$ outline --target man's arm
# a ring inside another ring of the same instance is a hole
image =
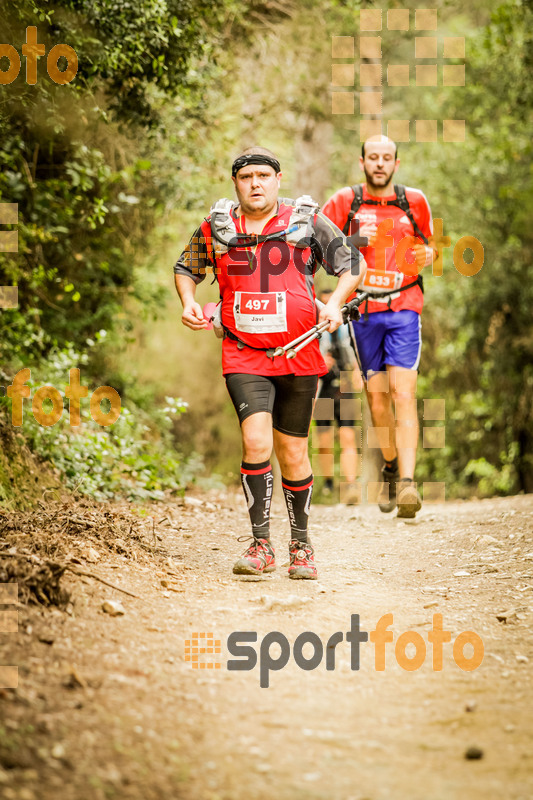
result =
[[[363,278],[366,271],[366,262],[364,268],[360,276],[354,277],[349,271],[344,273],[340,276],[336,287],[327,303],[320,312],[319,317],[319,322],[329,320],[331,324],[328,330],[332,332],[342,325],[344,321],[341,310],[347,299],[355,290]]]
[[[315,236],[322,252],[322,263],[327,272],[339,278],[337,285],[327,303],[321,310],[319,316],[319,321],[329,320],[331,324],[328,330],[331,332],[337,329],[343,322],[341,309],[347,299],[361,283],[366,272],[366,262],[360,251],[355,248],[329,219],[320,212],[316,215],[315,226]]]
[[[208,322],[204,319],[202,307],[195,299],[196,283],[192,278],[181,274],[175,274],[175,285],[183,306],[182,323],[186,326],[194,330],[199,330],[207,327]]]
[[[409,192],[408,200],[414,217],[418,226],[429,241],[433,233],[433,224],[431,211],[428,200],[420,190],[408,188],[405,193]],[[418,271],[432,264],[436,256],[438,256],[438,251],[433,246],[417,242],[412,249],[414,253],[416,266]]]
[[[179,258],[174,267],[175,279],[175,286],[183,306],[182,323],[193,330],[199,330],[205,328],[208,323],[204,318],[202,309],[195,299],[196,285],[204,279],[207,266],[211,261],[208,254],[205,238],[200,227],[198,228]]]

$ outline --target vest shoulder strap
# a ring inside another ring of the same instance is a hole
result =
[[[415,235],[421,238],[424,243],[428,245],[428,239],[422,232],[415,219],[407,198],[406,193],[405,186],[401,184],[394,184],[394,190],[396,195],[395,200],[385,202],[388,205],[394,205],[402,209],[412,224]],[[362,184],[357,184],[351,187],[354,195],[349,214],[343,230],[344,235],[348,235],[350,228],[351,221],[356,214],[363,202],[363,189]],[[379,205],[379,201],[374,200],[367,201],[369,205]]]
[[[428,239],[421,231],[415,219],[411,209],[406,195],[405,186],[400,184],[394,186],[396,197],[396,204],[402,209],[409,219],[413,227],[415,234],[422,239],[425,244],[428,244]]]
[[[348,236],[350,229],[351,222],[353,218],[356,214],[363,201],[363,189],[362,184],[354,184],[351,188],[354,193],[354,197],[352,201],[351,207],[345,224],[342,231],[345,236]]]

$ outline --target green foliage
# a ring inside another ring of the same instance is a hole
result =
[[[456,117],[470,108],[469,134],[458,158],[451,160],[442,153],[436,163],[441,200],[448,213],[449,235],[473,234],[483,243],[485,259],[481,272],[469,279],[455,274],[429,300],[438,302],[442,328],[429,364],[432,389],[447,397],[451,438],[460,481],[480,477],[479,492],[533,491],[533,414],[531,400],[533,385],[533,337],[532,318],[533,290],[530,275],[533,234],[528,221],[533,213],[531,160],[533,149],[529,133],[533,120],[533,96],[530,79],[533,16],[531,3],[510,2],[497,6],[486,29],[474,34],[467,43],[469,77],[465,89],[455,90],[445,111]],[[444,317],[441,309],[454,309]],[[492,466],[493,473],[478,471]]]
[[[62,417],[54,426],[46,427],[38,423],[26,405],[24,412],[22,431],[35,454],[52,463],[59,472],[66,487],[99,500],[121,496],[131,499],[163,499],[165,491],[182,491],[193,482],[202,465],[201,459],[195,454],[184,460],[175,451],[172,434],[175,419],[186,411],[187,404],[178,398],[166,397],[166,407],[143,410],[133,405],[122,408],[118,421],[107,428],[97,425],[89,416],[88,400],[81,400],[82,417],[81,426],[71,427],[69,423],[68,401],[64,401],[65,410]],[[70,369],[75,365],[80,368],[88,364],[88,354],[79,354],[70,346],[60,351],[55,351],[33,371],[28,383],[33,393],[41,385],[53,385],[65,398],[64,387]],[[10,400],[2,397],[2,405],[9,415]],[[43,406],[45,414],[49,411],[46,400]],[[89,397],[93,392],[89,386]]]
[[[215,6],[205,0],[65,0],[22,0],[16,3],[0,2],[4,38],[20,51],[29,25],[36,25],[38,41],[48,49],[60,42],[76,49],[79,71],[71,84],[59,87],[47,75],[45,58],[39,58],[37,85],[26,84],[24,60],[18,79],[3,88],[0,122],[0,202],[18,203],[18,253],[0,254],[0,284],[19,286],[19,307],[1,311],[0,358],[6,373],[39,361],[46,373],[67,349],[68,341],[86,365],[87,374],[107,383],[108,361],[118,362],[132,328],[132,308],[146,316],[158,314],[163,291],[155,286],[149,269],[141,274],[138,268],[148,260],[149,236],[169,200],[183,183],[181,171],[205,123],[204,93],[218,69],[215,62],[229,36],[246,36],[247,24],[241,24],[248,6],[225,0]],[[184,486],[198,460],[183,463],[174,454],[167,416],[177,411],[156,412],[142,410],[129,402],[114,430],[104,432],[87,422],[83,434],[72,432],[64,421],[48,431],[32,424],[31,417],[24,428],[37,452],[54,460],[71,485],[83,475],[83,490],[98,496],[123,491],[155,493]],[[172,133],[172,146],[161,152],[165,134],[161,112],[174,97],[176,131]],[[123,366],[115,381],[125,398],[126,371]],[[91,350],[87,343],[103,337],[108,332],[108,345]]]
[[[24,79],[24,64],[18,79],[2,88],[2,113],[0,117],[0,201],[18,204],[19,253],[0,255],[0,283],[19,286],[19,308],[3,312],[6,329],[0,340],[0,356],[34,354],[37,347],[43,352],[71,340],[79,349],[96,330],[117,328],[120,339],[132,326],[121,310],[131,296],[156,311],[162,294],[153,291],[149,280],[140,280],[136,269],[147,251],[148,235],[181,180],[182,161],[187,159],[189,142],[181,135],[202,124],[202,96],[217,70],[215,61],[229,32],[226,25],[229,16],[241,18],[231,0],[213,6],[205,0],[147,0],[131,3],[120,0],[56,0],[52,3],[24,0],[17,4],[1,3],[5,37],[20,49],[27,25],[37,25],[38,40],[49,50],[54,43],[67,43],[77,51],[79,66],[75,81],[65,86],[55,85],[46,74],[44,58],[39,59],[37,85],[28,87]],[[162,136],[161,112],[168,97],[173,97],[185,121],[173,137],[172,162],[159,157]],[[244,36],[244,28],[233,25]]]
[[[533,45],[533,3],[516,0],[493,1],[460,8],[455,4],[437,2],[439,48],[445,36],[466,37],[466,82],[464,87],[443,87],[440,76],[437,87],[385,88],[384,119],[410,119],[411,143],[400,143],[400,182],[421,188],[429,199],[434,216],[444,219],[444,234],[451,237],[453,247],[445,252],[443,277],[424,276],[426,306],[422,317],[424,342],[418,391],[418,397],[446,399],[446,446],[440,450],[419,449],[418,480],[445,481],[448,496],[533,491],[533,329],[532,325],[533,287],[531,279],[533,192],[532,154],[533,96],[531,73]],[[335,188],[361,178],[354,161],[353,125],[338,119],[334,157]],[[452,263],[453,248],[459,237],[473,235],[483,244],[485,261],[481,272],[471,277],[461,276]],[[414,28],[399,37],[382,31],[383,63],[410,64],[413,75]],[[465,119],[467,140],[457,143],[442,142],[443,119]],[[417,119],[437,120],[438,143],[414,142]]]
[[[495,494],[507,494],[511,492],[514,486],[516,478],[512,464],[506,461],[506,457],[503,453],[502,458],[504,465],[500,471],[484,458],[469,461],[464,470],[463,475],[467,483],[473,479],[478,485],[479,493],[484,496],[491,496]]]
[[[18,284],[20,308],[1,311],[0,362],[22,365],[62,352],[89,353],[86,374],[118,388],[132,417],[124,412],[115,430],[104,432],[84,422],[95,481],[84,479],[90,491],[163,491],[166,478],[158,464],[167,463],[174,487],[183,485],[183,462],[174,466],[168,422],[149,411],[155,395],[123,360],[124,345],[140,333],[132,325],[141,316],[147,321],[165,311],[169,285],[157,280],[160,254],[179,253],[192,219],[205,212],[211,201],[232,191],[227,166],[240,147],[259,141],[275,149],[283,160],[285,194],[310,191],[321,201],[334,189],[358,179],[358,117],[331,114],[331,36],[356,36],[358,3],[353,0],[316,0],[279,4],[274,0],[222,1],[215,6],[207,0],[21,0],[15,3],[0,1],[4,38],[20,50],[27,25],[35,25],[47,49],[60,41],[77,49],[80,71],[71,85],[58,87],[48,78],[42,57],[36,87],[25,84],[23,67],[15,83],[3,87],[0,121],[0,202],[19,203],[19,253],[0,255],[0,284]],[[532,0],[475,1],[465,7],[438,0],[439,48],[444,36],[466,36],[466,86],[458,87],[385,87],[384,118],[411,119],[412,143],[400,145],[401,182],[423,188],[453,245],[462,235],[475,235],[484,245],[485,263],[480,273],[468,279],[455,270],[448,250],[442,278],[427,276],[423,355],[418,396],[446,399],[446,448],[420,451],[419,480],[445,480],[449,496],[533,490],[533,352],[531,260],[533,249],[532,215],[533,19]],[[33,442],[76,481],[83,461],[80,434],[58,427],[34,431]],[[418,143],[413,136],[416,119],[434,119],[441,119],[466,119],[465,143]],[[383,63],[413,64],[415,27],[404,33],[382,31]],[[212,460],[216,460],[214,429],[225,429],[230,407],[205,421],[207,402],[199,392],[193,418]],[[192,434],[178,423],[171,428],[190,442]],[[52,440],[65,435],[63,457]],[[180,384],[159,393],[183,394]],[[396,2],[382,2],[383,16]],[[185,362],[184,350],[178,342],[176,353]],[[152,236],[158,224],[162,241]],[[181,362],[176,374],[188,372]]]

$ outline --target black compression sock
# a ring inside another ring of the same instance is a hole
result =
[[[385,460],[385,465],[387,469],[394,472],[398,471],[398,460],[396,456],[393,460],[389,461]]]
[[[273,487],[273,476],[270,461],[254,464],[242,461],[241,466],[241,481],[247,502],[254,537],[268,539],[270,535],[269,527],[270,521],[270,510]]]
[[[282,477],[282,484],[288,511],[291,530],[291,539],[296,539],[302,542],[307,542],[307,536],[308,518],[313,486],[313,475],[311,474],[308,478],[297,481],[290,481]]]

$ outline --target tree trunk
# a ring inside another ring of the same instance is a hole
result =
[[[323,206],[330,183],[329,154],[333,131],[333,127],[330,121],[308,119],[299,138],[295,142],[296,167],[293,183],[293,194],[295,198],[303,194],[310,194],[313,198]]]

